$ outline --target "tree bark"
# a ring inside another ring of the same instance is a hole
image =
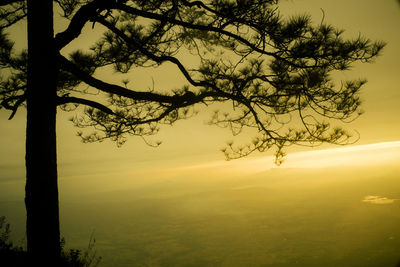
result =
[[[32,256],[34,260],[46,265],[59,259],[60,251],[60,240],[58,194],[57,167],[56,136],[56,98],[57,68],[54,44],[53,15],[53,7],[52,0],[28,0],[28,56],[27,89],[26,93],[27,101],[26,155],[26,193],[25,202],[27,214],[27,220],[26,224],[28,253]]]

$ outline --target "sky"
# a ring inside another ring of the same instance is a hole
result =
[[[308,13],[315,23],[326,22],[346,30],[346,36],[355,37],[360,33],[373,40],[381,40],[387,43],[382,55],[372,64],[356,64],[352,70],[341,74],[342,79],[367,78],[368,82],[363,88],[361,95],[365,114],[352,123],[345,125],[348,130],[356,130],[360,135],[358,142],[348,146],[325,145],[312,148],[294,146],[289,148],[284,163],[278,167],[273,164],[273,151],[257,153],[240,160],[226,161],[220,150],[232,137],[229,130],[207,125],[213,110],[200,110],[199,116],[183,121],[178,121],[173,127],[165,126],[153,140],[162,140],[162,145],[156,149],[148,146],[139,138],[131,136],[121,148],[109,141],[84,145],[76,134],[77,130],[67,119],[72,115],[59,110],[57,125],[58,161],[61,203],[65,222],[63,228],[67,232],[72,229],[77,230],[79,223],[74,221],[74,212],[67,206],[74,201],[85,200],[85,205],[94,199],[120,199],[131,193],[146,197],[136,200],[140,203],[150,195],[162,202],[165,195],[177,197],[185,194],[198,193],[205,188],[217,187],[227,183],[234,192],[246,192],[244,203],[250,203],[252,198],[258,194],[257,187],[266,188],[265,181],[257,177],[265,172],[272,177],[291,177],[293,173],[300,176],[307,170],[322,171],[324,176],[334,171],[341,171],[347,175],[337,175],[321,180],[319,174],[312,177],[315,188],[324,184],[321,197],[331,198],[329,185],[336,190],[352,185],[352,190],[361,190],[363,183],[344,183],[345,179],[361,181],[362,177],[377,177],[381,174],[390,174],[390,183],[385,184],[366,179],[369,188],[356,196],[356,203],[383,205],[398,204],[398,167],[400,160],[400,86],[398,80],[400,69],[400,34],[400,4],[394,0],[335,0],[281,0],[280,10],[284,15]],[[15,223],[21,217],[4,208],[7,201],[19,201],[19,207],[23,212],[24,174],[25,111],[20,109],[13,120],[7,120],[9,113],[0,109],[0,214],[7,213]],[[131,72],[129,77],[138,87],[149,88],[153,83],[157,87],[175,88],[183,78],[171,72],[171,66],[165,65],[155,73],[138,70]],[[212,195],[201,205],[195,194],[187,201],[179,204],[182,209],[190,207],[197,212],[208,203],[212,206],[217,196]],[[287,179],[275,183],[277,187],[290,186],[293,190],[305,187],[304,180]],[[24,47],[24,25],[17,25],[13,34],[17,39],[17,46]],[[72,45],[78,47],[86,42],[85,38],[74,41]],[[371,210],[363,210],[356,210],[366,218]],[[314,208],[314,202],[300,198]],[[371,170],[360,175],[359,168]],[[94,33],[88,33],[87,39],[93,38]],[[102,239],[101,225],[97,233]],[[275,190],[273,196],[278,196],[282,193]],[[82,208],[82,217],[89,211]],[[78,242],[71,233],[70,240]],[[113,81],[113,75],[104,77]],[[59,25],[55,29],[62,29],[65,25]],[[376,225],[375,221],[370,220],[371,225]],[[223,213],[218,206],[214,209]],[[114,212],[110,205],[109,212]],[[90,231],[90,226],[83,229]]]
[[[363,108],[366,113],[352,124],[345,125],[350,131],[355,130],[359,132],[361,136],[358,144],[366,144],[389,141],[397,141],[400,128],[399,117],[394,114],[400,114],[400,107],[398,103],[400,99],[399,87],[397,79],[400,61],[398,50],[400,38],[397,32],[399,24],[400,8],[395,1],[337,1],[314,1],[299,0],[295,1],[281,1],[281,9],[283,14],[296,14],[309,13],[315,23],[319,23],[323,17],[322,8],[324,11],[325,21],[346,30],[346,36],[355,37],[360,33],[374,40],[382,40],[388,43],[382,57],[378,58],[374,64],[360,64],[355,66],[353,70],[342,74],[343,79],[360,78],[367,78],[369,82],[365,86],[362,91]],[[163,145],[156,150],[150,149],[140,144],[141,140],[128,140],[137,149],[146,151],[152,159],[160,157],[170,159],[174,157],[195,157],[207,154],[206,158],[219,158],[223,156],[219,151],[232,137],[228,129],[219,129],[214,126],[205,125],[213,110],[211,108],[200,112],[199,116],[191,120],[179,122],[171,128],[165,126],[159,135],[153,139],[163,141]],[[171,66],[167,65],[153,76],[149,72],[133,71],[132,76],[136,86],[146,88],[150,87],[153,79],[156,87],[175,88],[177,82],[169,77],[176,76],[178,81],[183,77],[170,72]],[[293,148],[294,151],[303,148]],[[126,146],[130,146],[127,142]]]
[[[323,20],[346,30],[346,36],[355,37],[361,34],[373,40],[381,40],[387,43],[382,55],[372,64],[357,64],[353,69],[342,74],[343,79],[367,78],[368,82],[362,89],[362,96],[364,114],[354,122],[344,126],[349,130],[359,132],[360,138],[357,144],[372,144],[382,142],[398,141],[400,129],[400,93],[398,79],[398,74],[400,67],[400,54],[397,49],[400,45],[400,38],[398,31],[400,24],[400,7],[396,1],[367,1],[355,0],[351,1],[291,0],[281,2],[280,9],[282,13],[288,16],[292,14],[310,14],[315,24]],[[206,110],[201,109],[199,115],[189,120],[177,122],[173,127],[162,127],[161,132],[152,140],[160,140],[164,143],[157,149],[149,147],[139,138],[131,137],[123,147],[119,148],[109,141],[93,144],[82,144],[76,134],[76,130],[67,119],[72,115],[58,112],[58,151],[60,174],[85,172],[87,162],[101,162],[103,172],[107,167],[111,172],[119,169],[118,161],[128,161],[132,163],[131,168],[136,169],[150,162],[152,167],[160,165],[183,164],[187,162],[223,160],[223,154],[219,151],[232,137],[229,130],[207,125],[212,109]],[[18,165],[18,175],[22,175],[25,112],[21,109],[13,121],[7,121],[7,113],[3,109],[0,113],[1,119],[0,130],[1,166],[7,169]],[[183,78],[171,71],[172,67],[167,65],[155,73],[139,70],[133,70],[129,77],[135,82],[135,86],[147,88],[152,86],[153,80],[156,87],[174,88]],[[17,25],[14,32],[17,47],[24,47],[24,25]],[[318,148],[291,147],[288,153],[304,150],[314,150]],[[78,47],[88,41],[79,38],[73,42],[72,47]],[[269,156],[274,151],[269,151],[263,154],[254,154],[255,157]],[[92,41],[93,33],[89,32],[86,36]],[[61,23],[55,29],[62,29],[65,25]],[[112,75],[106,79],[114,79]],[[175,76],[176,80],[169,77]]]
[[[398,81],[398,72],[400,68],[400,54],[397,49],[400,45],[400,38],[398,31],[400,24],[400,7],[396,1],[326,1],[299,0],[295,1],[282,1],[280,8],[282,14],[289,16],[293,14],[310,14],[316,24],[323,20],[347,31],[345,36],[356,36],[360,33],[374,40],[384,40],[387,44],[382,55],[372,64],[358,64],[350,71],[343,73],[343,79],[360,78],[367,78],[368,82],[362,90],[362,95],[364,114],[354,122],[344,126],[351,131],[356,130],[361,136],[356,145],[398,141],[400,129],[400,87]],[[164,142],[159,148],[148,147],[140,138],[131,137],[123,147],[119,148],[110,141],[92,144],[82,144],[76,134],[76,130],[67,119],[72,115],[59,110],[57,123],[58,139],[58,153],[60,176],[96,171],[84,166],[101,163],[102,168],[96,167],[99,172],[114,172],[131,168],[135,170],[148,166],[179,165],[197,162],[218,161],[225,159],[220,150],[232,137],[229,130],[206,125],[212,110],[200,110],[200,115],[185,121],[179,121],[172,127],[163,127],[158,135],[152,139]],[[1,158],[0,165],[3,169],[12,172],[11,176],[23,177],[23,167],[25,114],[24,110],[19,111],[12,121],[7,120],[8,112],[1,110],[0,138]],[[150,87],[154,80],[155,87],[174,88],[183,78],[171,72],[171,66],[166,65],[156,73],[139,70],[129,74],[137,87]],[[18,48],[23,47],[24,41],[24,25],[17,25],[14,34]],[[288,150],[288,154],[301,150],[315,150],[320,148],[293,147]],[[87,40],[78,38],[71,46],[77,47]],[[270,156],[274,151],[269,151],[263,154],[251,155],[255,157]],[[58,25],[55,30],[62,29],[65,25]],[[126,167],[118,162],[130,162]],[[89,31],[89,40],[93,37]],[[176,80],[169,78],[176,75]]]

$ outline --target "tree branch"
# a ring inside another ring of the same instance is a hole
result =
[[[114,8],[114,1],[95,0],[81,7],[72,18],[66,30],[55,35],[55,46],[58,51],[60,50],[80,35],[83,28],[86,23],[93,20],[98,14],[104,10]]]
[[[199,30],[209,32],[213,32],[221,34],[234,39],[247,46],[253,50],[261,54],[271,56],[277,59],[282,60],[292,65],[294,65],[293,63],[279,56],[275,53],[272,53],[259,48],[246,39],[238,35],[222,29],[222,28],[215,27],[210,25],[205,25],[195,24],[162,15],[142,10],[137,9],[133,7],[121,4],[117,4],[116,8],[130,14],[136,15],[147,18],[162,21],[166,21],[172,24],[178,25],[190,29]]]
[[[24,2],[24,0],[3,0],[0,2],[0,6],[3,6],[11,4]]]
[[[157,56],[144,48],[142,44],[139,43],[132,38],[130,38],[111,23],[102,18],[98,18],[97,21],[106,27],[122,39],[127,43],[134,47],[150,59],[158,63],[162,63],[163,62],[168,61],[176,65],[187,80],[191,84],[196,87],[201,86],[206,87],[210,87],[210,84],[203,82],[198,82],[194,80],[186,69],[183,65],[177,58],[170,56]]]
[[[57,105],[61,105],[69,103],[74,103],[81,104],[92,107],[111,115],[115,115],[115,113],[109,108],[97,102],[91,100],[74,97],[67,96],[63,96],[61,97],[57,97]]]
[[[113,84],[107,83],[95,78],[87,73],[79,69],[77,66],[61,55],[59,55],[59,61],[61,69],[68,71],[87,84],[104,92],[112,94],[116,94],[125,97],[136,100],[151,101],[161,103],[172,103],[172,97],[149,92],[140,92],[129,90],[124,87]]]
[[[68,71],[87,84],[99,90],[107,93],[119,95],[133,100],[144,101],[148,101],[167,104],[173,104],[179,106],[185,103],[197,103],[202,101],[208,97],[222,97],[222,95],[218,93],[214,92],[203,92],[197,95],[191,92],[183,95],[175,95],[171,96],[165,95],[149,92],[140,92],[127,89],[124,87],[113,84],[107,83],[95,78],[94,77],[79,69],[77,66],[61,55],[59,55],[59,61],[61,69]]]
[[[12,112],[9,118],[7,119],[11,120],[15,115],[19,107],[26,99],[25,95],[24,94],[22,95],[18,95],[7,98],[3,100],[0,104],[0,109],[2,105],[5,109],[11,110]],[[14,105],[11,105],[8,103],[12,101],[15,101]]]

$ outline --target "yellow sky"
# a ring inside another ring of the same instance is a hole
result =
[[[398,141],[400,137],[400,84],[398,80],[400,69],[400,37],[399,33],[400,23],[400,7],[395,0],[378,1],[352,0],[291,0],[282,2],[282,12],[286,14],[300,14],[306,12],[312,15],[314,23],[318,23],[323,19],[327,22],[347,30],[348,36],[356,36],[360,33],[373,39],[379,39],[388,43],[381,57],[373,64],[357,65],[352,71],[341,74],[344,79],[363,77],[369,80],[362,91],[363,107],[366,113],[353,123],[345,125],[349,130],[356,129],[361,135],[358,145]],[[147,169],[164,168],[168,166],[187,165],[193,166],[197,163],[215,162],[224,161],[223,155],[219,150],[228,140],[232,139],[228,130],[206,125],[205,121],[209,118],[210,111],[203,111],[195,118],[177,123],[172,127],[163,127],[159,135],[153,138],[164,142],[158,149],[147,147],[140,138],[131,137],[122,148],[117,148],[113,143],[106,141],[99,144],[82,144],[75,134],[76,130],[67,119],[71,114],[58,114],[58,142],[60,177],[81,173],[107,173],[111,176],[113,172]],[[0,113],[0,174],[0,179],[8,179],[5,175],[23,177],[24,139],[24,111],[19,111],[13,121],[7,121],[7,114],[3,109]],[[149,88],[154,80],[156,86],[168,88],[180,87],[172,77],[178,80],[180,75],[170,74],[168,66],[161,69],[158,76],[152,77],[148,71],[133,71],[130,78],[138,86]],[[319,161],[314,160],[313,164],[322,166],[336,154],[324,153],[318,155]],[[302,154],[289,154],[285,166],[299,167],[307,162],[299,163],[291,163],[290,159]],[[304,148],[290,148],[289,152],[305,151],[310,149]],[[254,155],[263,158],[271,155],[272,151],[262,155]],[[339,148],[342,154],[350,151],[345,148]],[[366,161],[373,161],[373,158],[365,158]],[[24,27],[18,26],[22,33]],[[78,40],[74,45],[80,45]],[[227,167],[232,162],[226,162]],[[324,146],[323,149],[333,148]],[[399,143],[385,143],[393,145]]]

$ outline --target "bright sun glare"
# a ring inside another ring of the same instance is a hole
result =
[[[363,145],[348,146],[337,148],[313,151],[302,152],[290,154],[287,156],[286,165],[282,167],[293,168],[319,168],[339,166],[354,166],[377,165],[385,163],[389,164],[396,162],[400,162],[400,141],[396,141],[394,142],[387,142]]]
[[[278,168],[314,168],[339,167],[349,167],[371,166],[383,164],[387,164],[400,163],[400,141],[395,141],[391,142],[386,142],[363,145],[347,146],[336,148],[316,150],[292,153],[288,154],[283,164]],[[277,166],[273,164],[273,157],[271,156],[253,158],[246,158],[234,161],[220,161],[183,167],[178,169],[183,170],[203,169],[220,171],[227,170],[231,172],[248,173],[252,173],[266,171]]]

